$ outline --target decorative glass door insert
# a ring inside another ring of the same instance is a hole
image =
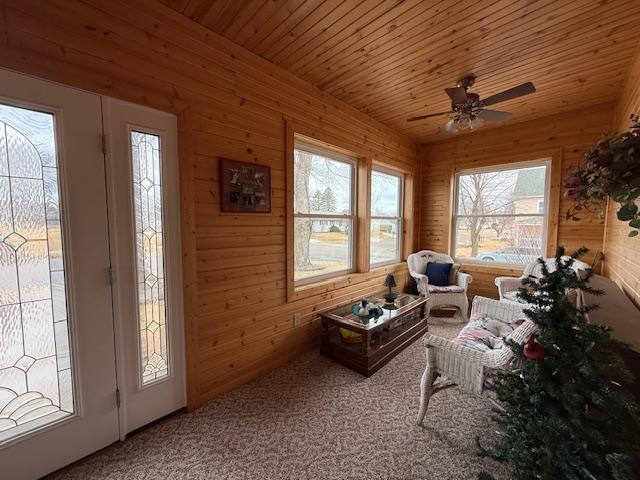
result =
[[[0,104],[0,444],[74,414],[74,402],[63,253],[63,243],[54,116],[49,113]]]
[[[161,137],[154,134],[131,130],[131,151],[133,174],[133,193],[137,262],[137,276],[139,317],[141,376],[143,386],[169,376],[169,355],[165,301],[165,288],[164,265],[161,150]]]

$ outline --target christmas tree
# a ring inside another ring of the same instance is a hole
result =
[[[538,331],[523,346],[509,341],[509,346],[514,352],[516,369],[493,375],[488,388],[494,391],[500,406],[494,417],[499,426],[500,434],[497,444],[489,449],[480,445],[481,454],[509,464],[512,478],[519,480],[632,480],[640,478],[640,407],[622,386],[632,380],[620,356],[620,351],[627,346],[612,338],[608,327],[588,323],[588,314],[594,307],[577,307],[567,291],[601,293],[588,286],[589,275],[581,279],[572,268],[573,261],[588,251],[583,247],[569,257],[564,257],[564,248],[559,248],[555,260],[555,271],[550,272],[544,261],[540,260],[542,275],[540,279],[527,279],[518,296],[529,305],[524,314],[538,326]],[[483,471],[478,478],[484,480],[493,478]]]

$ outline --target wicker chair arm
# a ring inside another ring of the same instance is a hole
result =
[[[520,288],[523,286],[521,278],[509,277],[497,277],[495,280],[495,284],[498,288],[500,298],[503,298],[504,293],[518,290]]]
[[[523,324],[518,327],[508,338],[516,342],[517,343],[522,344],[526,342],[532,334],[534,334],[538,329],[534,322],[530,320],[526,320]]]
[[[420,281],[428,283],[428,277],[424,274],[416,273],[414,272],[410,274],[416,281]]]
[[[523,304],[517,304],[502,302],[484,297],[476,296],[473,301],[471,315],[483,313],[494,317],[508,323],[512,323],[520,319],[526,319],[526,315],[523,313],[523,309],[527,306]]]
[[[473,277],[469,274],[461,272],[458,272],[456,280],[456,284],[461,287],[466,291],[468,287],[469,284],[472,283]]]
[[[424,343],[427,348],[435,348],[440,350],[444,353],[452,358],[463,360],[472,364],[483,364],[483,357],[485,356],[485,352],[453,343],[451,340],[433,335],[427,334],[424,338]]]

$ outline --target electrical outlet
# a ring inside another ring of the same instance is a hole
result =
[[[294,313],[293,318],[293,326],[296,327],[300,325],[301,321],[300,313]]]

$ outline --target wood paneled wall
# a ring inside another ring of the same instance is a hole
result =
[[[317,311],[356,299],[382,284],[384,274],[395,271],[402,286],[407,280],[406,266],[398,265],[350,277],[348,283],[335,281],[294,303],[285,302],[285,116],[301,124],[318,139],[360,153],[378,161],[417,175],[417,145],[345,104],[153,0],[131,2],[120,0],[1,0],[0,5],[0,65],[92,91],[179,114],[185,298],[185,322],[187,326],[188,406],[194,407],[281,364],[313,346],[318,336]],[[219,211],[217,158],[221,156],[270,166],[272,175],[272,214],[224,214]],[[302,326],[293,328],[292,314],[301,313]]]
[[[630,229],[627,223],[617,220],[616,211],[619,205],[611,201],[607,213],[607,226],[605,236],[605,250],[604,273],[621,287],[640,309],[640,237],[629,238],[628,233]],[[620,132],[627,130],[631,124],[629,117],[633,114],[640,114],[640,45],[631,66],[627,81],[615,109],[614,130]]]
[[[614,104],[605,104],[597,106],[556,115],[486,131],[482,130],[447,141],[423,145],[421,153],[421,184],[420,247],[445,252],[450,250],[452,190],[453,176],[456,170],[552,157],[560,161],[562,172],[579,161],[585,150],[604,132],[611,129]],[[590,262],[603,247],[604,224],[597,218],[585,218],[580,223],[564,219],[569,203],[563,199],[559,203],[559,211],[550,215],[550,221],[557,224],[557,243],[565,246],[570,251],[584,244],[592,250],[585,260]],[[519,276],[522,270],[467,264],[462,268],[473,275],[474,280],[470,288],[470,294],[497,297],[497,290],[493,282],[497,276]]]

